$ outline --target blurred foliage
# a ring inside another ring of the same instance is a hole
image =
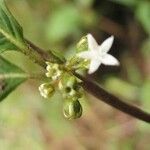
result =
[[[113,67],[101,66],[98,72],[93,75],[94,79],[101,84],[108,90],[124,100],[139,106],[148,111],[150,110],[150,59],[150,0],[71,0],[7,0],[8,5],[13,14],[22,26],[23,26],[25,37],[29,39],[38,45],[46,49],[56,49],[67,55],[72,55],[75,49],[75,45],[81,37],[88,33],[92,33],[99,43],[111,34],[115,35],[115,42],[110,52],[120,60],[121,64],[120,68]],[[150,129],[149,125],[143,122],[139,121],[120,112],[95,99],[92,95],[85,94],[85,100],[83,100],[84,110],[82,119],[74,121],[68,121],[64,119],[61,112],[62,104],[60,95],[58,94],[48,101],[42,99],[39,94],[37,88],[41,84],[31,80],[21,86],[6,99],[0,106],[0,149],[7,150],[27,150],[25,149],[42,150],[50,149],[59,150],[84,150],[88,149],[99,150],[118,150],[122,149],[127,150],[149,150]],[[41,69],[28,60],[25,56],[17,52],[13,53],[7,51],[3,56],[28,72],[41,72]]]
[[[56,11],[50,16],[50,19],[47,25],[46,32],[48,32],[48,38],[49,38],[51,42],[64,39],[65,38],[71,34],[75,34],[79,32],[79,28],[81,24],[80,22],[81,18],[79,11],[74,6],[73,4],[64,4],[64,6],[62,5],[58,7]]]
[[[19,85],[24,81],[26,80],[27,76],[24,71],[21,70],[21,69],[7,61],[3,58],[0,55],[0,75],[1,73],[0,80],[0,101],[1,101],[8,96],[11,91],[12,91]]]
[[[143,1],[137,0],[111,0],[117,3],[119,3],[123,5],[125,5],[129,7],[134,10],[135,15],[139,21],[140,22],[147,33],[150,34],[150,18],[149,20],[150,16],[150,4],[149,0],[141,0]]]

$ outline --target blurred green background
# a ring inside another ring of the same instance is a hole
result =
[[[109,91],[126,101],[137,105],[150,112],[150,35],[150,0],[6,0],[11,11],[24,29],[24,33],[26,38],[32,41],[37,45],[47,50],[50,48],[60,50],[66,57],[71,56],[74,52],[76,44],[80,38],[88,33],[92,33],[96,40],[100,43],[110,35],[115,35],[115,41],[110,52],[121,62],[121,67],[111,67],[101,66],[97,72],[91,77],[105,87]],[[48,100],[43,99],[39,94],[38,89],[40,82],[30,80],[20,86],[3,101],[0,105],[0,150],[89,150],[150,150],[150,125],[126,115],[97,100],[92,96],[86,93],[83,101],[84,109],[84,114],[79,120],[69,121],[64,118],[62,112],[62,99],[58,92],[52,99]],[[7,52],[2,55],[25,70],[25,71],[35,73],[41,72],[41,68],[34,64],[26,57],[16,52]]]

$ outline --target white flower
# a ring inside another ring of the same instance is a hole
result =
[[[89,59],[90,60],[90,64],[88,73],[91,74],[95,72],[99,67],[101,64],[108,65],[119,65],[119,61],[114,57],[112,55],[108,54],[108,52],[110,49],[114,40],[114,37],[112,36],[108,38],[100,45],[98,45],[98,44],[91,34],[89,34],[87,35],[88,45],[88,51],[81,52],[77,55],[80,57],[85,59]]]

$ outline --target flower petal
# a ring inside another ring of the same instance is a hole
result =
[[[114,40],[114,36],[112,36],[108,38],[99,46],[99,52],[102,53],[107,53],[110,49],[112,45]]]
[[[103,64],[108,65],[119,65],[120,64],[118,60],[116,58],[109,54],[106,54],[101,60]]]
[[[99,67],[101,63],[100,61],[96,60],[92,60],[90,64],[90,65],[89,69],[88,74],[91,74],[95,72]]]
[[[83,51],[85,52],[81,52],[77,54],[79,57],[86,59],[91,59],[91,55],[90,51]]]
[[[94,38],[91,34],[89,34],[87,35],[88,43],[89,50],[97,50],[98,48],[98,44]]]

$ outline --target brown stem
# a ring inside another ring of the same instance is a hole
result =
[[[35,45],[30,41],[26,39],[26,41],[29,45],[29,46],[35,50],[41,55],[44,60],[48,60],[49,54],[44,50],[40,48]]]
[[[63,61],[58,58],[58,57],[53,54],[53,52],[49,51],[49,52],[42,49],[38,47],[30,41],[26,39],[26,41],[30,50],[30,47],[32,51],[32,49],[35,50],[38,55],[41,55],[39,56],[43,59],[41,59],[42,62],[37,64],[41,65],[39,66],[46,67],[46,63],[44,62],[48,61],[56,63],[55,62],[63,63]]]
[[[130,104],[129,104],[125,102],[124,102],[117,97],[111,94],[95,83],[88,79],[81,76],[77,75],[80,79],[82,79],[83,82],[82,85],[85,90],[93,95],[100,100],[117,109],[123,112],[136,118],[144,121],[150,123],[150,114],[146,112],[145,112],[139,108]]]
[[[150,123],[150,114],[144,111],[137,107],[132,105],[125,102],[124,102],[115,96],[111,94],[93,82],[88,79],[77,74],[74,74],[83,81],[82,85],[85,90],[90,93],[96,97],[100,100],[117,109],[125,113],[143,121]],[[51,61],[51,56],[43,50],[39,48],[32,43],[28,41],[27,41],[30,46],[42,56],[45,60],[50,59]]]

